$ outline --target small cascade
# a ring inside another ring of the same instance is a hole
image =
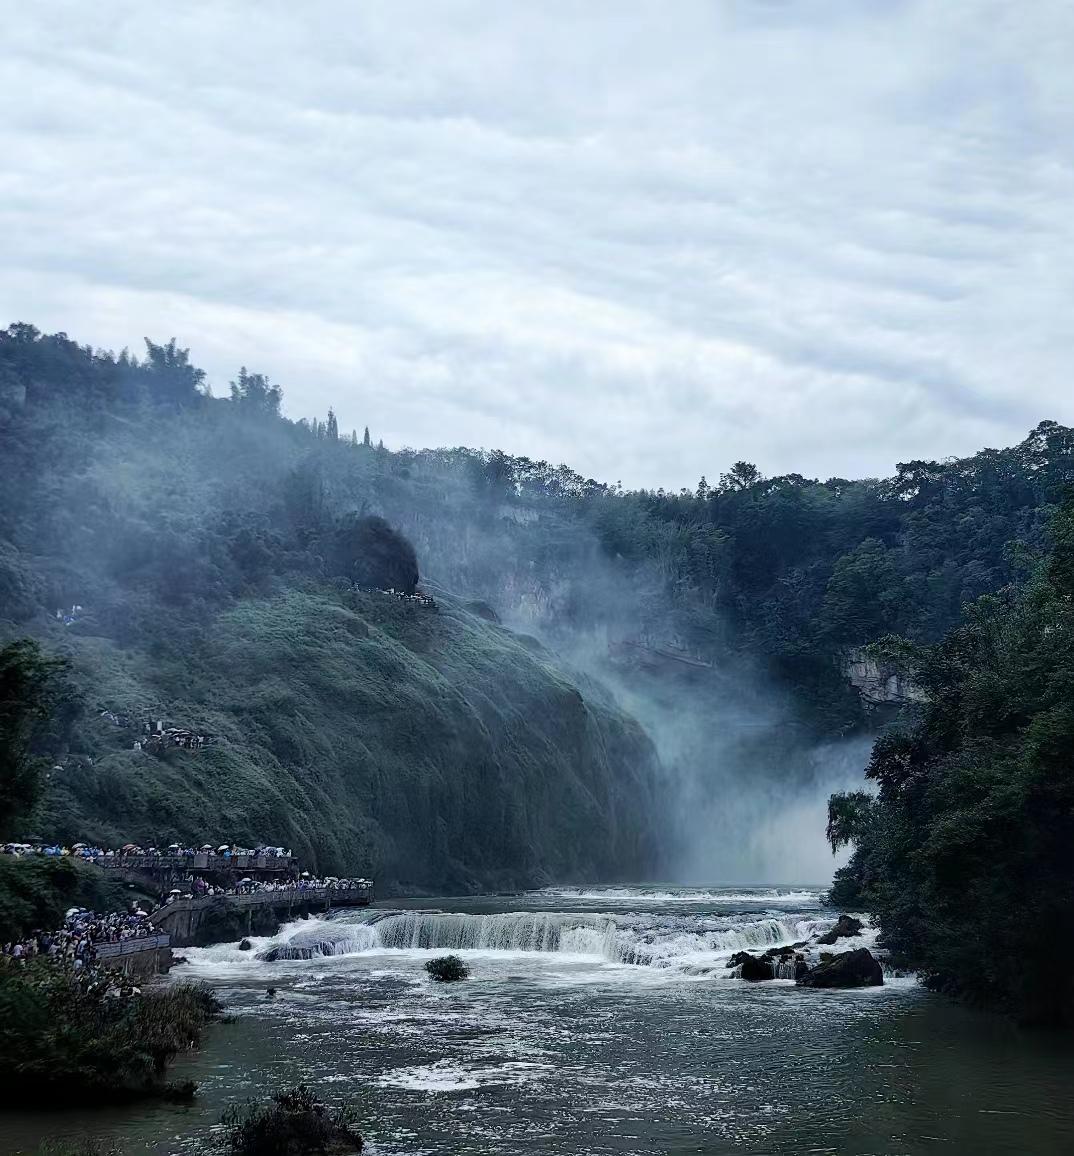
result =
[[[432,949],[529,952],[567,952],[583,954],[604,954],[608,935],[614,931],[615,924],[609,917],[541,912],[520,912],[489,915],[407,912],[390,916],[373,925],[381,946],[394,949]]]
[[[303,925],[258,954],[265,961],[348,955],[379,951],[476,951],[554,954],[589,957],[614,963],[655,968],[693,971],[734,952],[763,950],[805,940],[832,925],[832,920],[734,916],[702,921],[690,917],[619,915],[589,913],[521,912],[490,914],[401,911],[361,915],[356,921],[333,920]],[[793,978],[794,964],[789,962],[787,977]]]

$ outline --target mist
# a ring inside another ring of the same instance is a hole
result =
[[[759,664],[729,646],[729,633],[712,606],[705,606],[712,642],[704,657],[690,654],[679,635],[677,616],[682,613],[658,565],[629,563],[609,556],[589,531],[551,564],[525,554],[529,516],[491,500],[473,514],[430,520],[413,507],[394,511],[419,545],[425,581],[437,590],[489,603],[508,628],[536,637],[568,667],[583,672],[641,724],[657,750],[662,770],[663,881],[679,883],[827,883],[849,853],[833,855],[825,837],[828,797],[835,792],[862,788],[872,740],[867,734],[836,741],[816,742],[791,697],[768,680]],[[440,498],[448,508],[472,509],[472,494],[454,503],[449,488]]]

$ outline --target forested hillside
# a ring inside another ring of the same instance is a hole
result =
[[[734,798],[754,787],[808,774],[794,755],[846,735],[870,735],[883,722],[847,683],[847,654],[888,635],[933,642],[958,622],[962,604],[1025,579],[1047,543],[1047,523],[1074,471],[1073,431],[1045,421],[1019,445],[955,461],[902,463],[887,480],[765,478],[743,461],[683,493],[633,492],[541,462],[473,449],[388,450],[375,439],[376,391],[368,392],[369,431],[341,431],[333,414],[294,423],[280,416],[281,390],[260,373],[239,370],[225,397],[214,397],[181,347],[148,342],[144,357],[102,353],[18,324],[0,335],[0,611],[6,637],[32,633],[74,660],[87,712],[158,713],[171,723],[217,730],[227,742],[168,764],[123,750],[99,720],[70,740],[43,824],[73,815],[103,836],[141,836],[169,815],[173,834],[198,834],[182,824],[218,805],[235,838],[287,838],[329,867],[358,855],[404,882],[428,883],[432,863],[466,881],[501,867],[525,874],[644,870],[660,833],[693,821],[692,839],[741,839]],[[440,603],[439,615],[399,617],[352,586],[412,586],[415,570]],[[597,685],[569,667],[613,684],[658,742],[668,776],[662,783],[648,739]],[[605,820],[581,852],[554,796],[570,780],[571,813]],[[462,802],[481,796],[480,835],[458,824],[479,820]],[[579,700],[585,715],[565,722],[551,714]],[[433,759],[411,787],[398,786],[421,758]],[[414,736],[425,729],[446,737],[423,748]],[[552,766],[545,790],[526,776]],[[512,833],[507,842],[484,827],[498,822]],[[403,866],[426,855],[419,879]],[[517,633],[537,635],[550,649],[537,649]]]
[[[7,406],[0,433],[3,486],[0,604],[5,636],[35,635],[47,652],[69,660],[67,708],[41,740],[54,762],[42,803],[21,832],[102,842],[233,839],[242,844],[286,843],[315,868],[368,872],[398,886],[455,889],[533,884],[551,879],[635,877],[655,872],[662,831],[655,797],[660,769],[649,739],[598,685],[569,670],[534,639],[515,634],[448,595],[435,604],[368,591],[365,587],[411,588],[417,578],[413,550],[384,524],[370,518],[358,484],[349,501],[310,477],[308,454],[322,448],[352,457],[358,479],[374,475],[385,455],[332,444],[278,418],[270,387],[242,373],[234,401],[214,401],[198,391],[200,376],[174,346],[152,347],[146,365],[93,356],[69,343],[17,328],[2,339],[1,393]],[[134,750],[148,719],[211,737],[201,749]]]
[[[834,845],[855,844],[852,861],[838,873],[834,893],[840,903],[868,907],[880,919],[885,942],[934,986],[991,1006],[1006,1007],[1033,1024],[1074,1026],[1074,977],[1068,964],[1074,945],[1074,872],[1070,871],[1074,824],[1074,498],[1054,516],[1052,556],[1040,562],[1024,587],[982,597],[967,611],[964,623],[918,656],[919,676],[930,696],[916,725],[884,735],[876,744],[867,774],[879,787],[876,795],[856,792],[832,798],[828,833]]]

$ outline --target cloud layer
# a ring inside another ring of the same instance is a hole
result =
[[[282,382],[292,417],[337,410],[342,428],[369,426],[390,445],[479,444],[569,463],[586,474],[631,485],[691,485],[745,456],[768,473],[887,474],[897,459],[955,454],[1013,441],[1044,416],[1073,422],[1068,311],[1074,288],[1074,9],[1064,0],[1015,5],[997,0],[770,0],[508,4],[487,2],[194,2],[166,7],[130,2],[23,4],[5,0],[0,132],[0,314],[112,348],[177,335],[221,390],[242,362]]]

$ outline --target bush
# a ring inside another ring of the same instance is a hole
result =
[[[0,961],[0,1104],[53,1104],[58,1097],[68,1102],[117,1101],[147,1097],[190,1098],[190,1087],[172,1088],[164,1079],[168,1064],[178,1052],[198,1047],[203,1028],[221,1007],[210,990],[191,983],[124,997],[107,994],[113,982],[111,975],[76,977],[69,968],[42,957],[21,965]]]
[[[350,1111],[345,1107],[329,1109],[306,1084],[274,1095],[268,1105],[249,1104],[242,1108],[234,1108],[225,1113],[222,1122],[228,1130],[226,1150],[236,1156],[305,1156],[310,1153],[331,1153],[362,1152],[363,1140],[353,1128]]]
[[[469,978],[469,969],[459,957],[454,955],[448,955],[430,960],[425,965],[425,969],[434,980],[441,982],[454,982]]]

